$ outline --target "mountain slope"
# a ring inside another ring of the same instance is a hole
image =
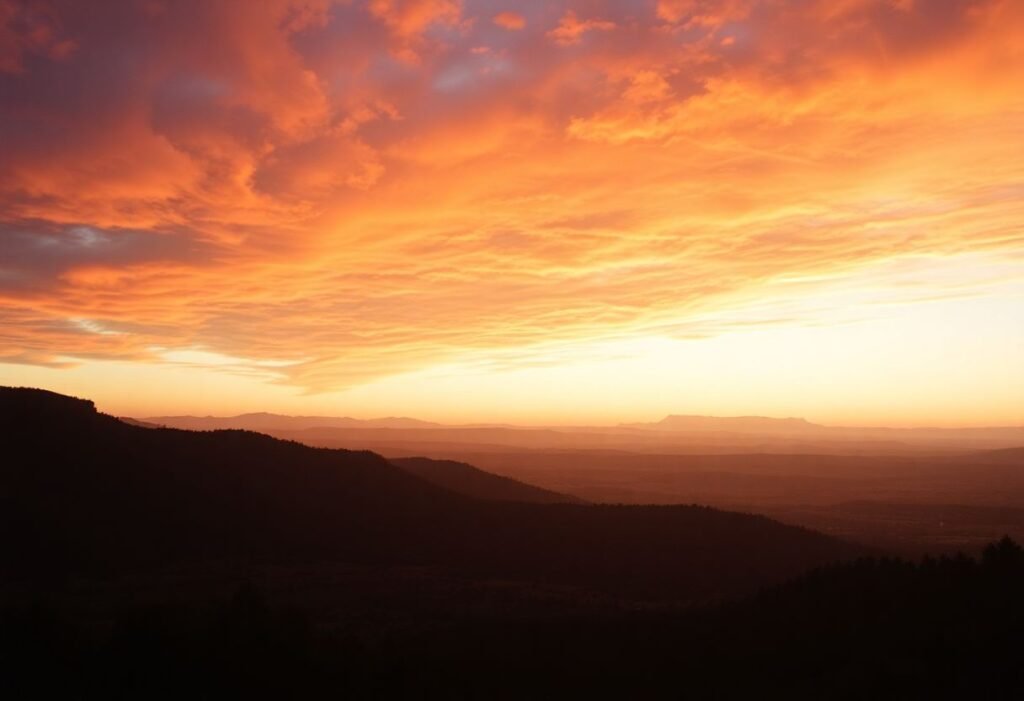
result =
[[[540,488],[514,479],[486,472],[466,463],[447,460],[437,460],[416,457],[391,459],[392,464],[428,482],[462,495],[481,500],[546,504],[561,503],[584,503],[582,499]]]
[[[443,566],[471,576],[560,583],[638,596],[692,600],[745,591],[791,576],[814,565],[855,554],[854,548],[826,536],[759,517],[692,506],[639,507],[485,502],[464,498],[420,480],[372,453],[316,449],[243,431],[192,432],[131,426],[95,411],[91,403],[36,390],[0,388],[0,422],[8,436],[0,479],[2,568],[7,577],[44,576],[86,570],[126,570],[185,562],[295,562],[342,561]]]

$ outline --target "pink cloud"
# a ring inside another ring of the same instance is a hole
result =
[[[18,2],[14,0],[0,0],[0,72],[17,73],[24,71],[24,61],[27,56],[39,56],[55,61],[65,60],[73,53],[77,46],[75,41],[66,36],[59,15],[45,2]]]

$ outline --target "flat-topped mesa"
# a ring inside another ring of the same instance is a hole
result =
[[[756,416],[722,417],[695,415],[670,415],[658,422],[627,424],[632,428],[641,428],[678,431],[721,431],[744,432],[800,432],[822,428],[820,425],[809,422],[802,418],[776,418]]]

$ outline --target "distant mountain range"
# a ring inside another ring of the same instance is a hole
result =
[[[289,418],[261,413],[261,432],[316,447],[373,450],[431,483],[474,498],[522,501],[568,501],[576,497],[598,503],[647,504],[699,503],[723,509],[767,514],[786,522],[909,554],[977,548],[1006,533],[1024,539],[1024,516],[1012,509],[1024,500],[1024,429],[1017,427],[950,429],[914,429],[831,427],[796,418],[672,415],[656,422],[603,427],[448,426],[434,423],[411,428],[380,426],[388,420],[365,422],[344,418],[339,425],[282,428]],[[227,425],[252,426],[247,417],[215,419],[175,417],[150,419],[196,429]],[[877,519],[879,509],[887,510],[891,519]],[[325,423],[329,419],[313,417],[311,423]]]
[[[207,430],[238,429],[258,431],[270,429],[297,430],[312,428],[375,428],[410,429],[441,428],[442,424],[403,417],[390,417],[366,420],[343,417],[313,416],[292,416],[260,412],[227,417],[165,416],[147,418],[140,420],[146,424],[193,430]]]
[[[616,426],[568,426],[544,427],[493,425],[447,425],[406,418],[390,418],[363,420],[344,417],[308,417],[260,413],[228,417],[166,416],[141,419],[141,423],[193,430],[243,429],[255,430],[313,445],[356,448],[413,455],[419,450],[437,448],[440,443],[457,450],[472,446],[537,449],[599,449],[647,452],[706,453],[738,452],[795,453],[861,453],[894,454],[903,452],[989,450],[1024,446],[1024,427],[934,428],[841,427],[818,425],[801,418],[727,417],[672,415],[657,422],[624,424]]]
[[[740,434],[770,434],[813,435],[860,440],[953,441],[959,440],[972,441],[982,440],[997,441],[1009,441],[1011,445],[1021,445],[1024,440],[1024,426],[1009,426],[950,428],[923,427],[919,428],[902,428],[862,426],[828,426],[810,422],[802,418],[775,418],[755,416],[723,417],[692,415],[670,415],[657,422],[645,423],[621,424],[625,428],[677,432],[728,432]]]

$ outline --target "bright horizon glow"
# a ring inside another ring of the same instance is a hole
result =
[[[0,2],[0,134],[6,166],[0,174],[0,384],[35,386],[93,399],[102,411],[126,416],[268,412],[372,417],[402,415],[443,422],[571,425],[653,421],[669,414],[796,416],[829,425],[949,426],[1024,425],[1024,4],[1010,0],[813,0],[802,3],[698,0],[502,3],[491,0],[390,0],[185,4]]]

